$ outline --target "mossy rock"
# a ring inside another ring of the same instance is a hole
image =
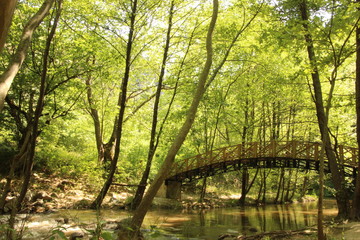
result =
[[[172,199],[164,198],[155,197],[152,203],[152,208],[169,209],[182,209],[183,207],[180,201]]]
[[[87,199],[83,199],[79,201],[74,204],[74,208],[77,209],[86,209],[90,208],[90,206],[92,203],[92,201]]]

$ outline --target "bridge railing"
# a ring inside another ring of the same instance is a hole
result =
[[[176,175],[176,174],[214,164],[241,159],[247,159],[251,160],[254,159],[274,157],[275,158],[304,159],[318,161],[319,161],[321,152],[322,145],[320,143],[312,142],[307,142],[291,141],[289,142],[273,141],[268,142],[254,142],[236,145],[220,148],[182,160],[174,163],[172,172],[169,174],[172,176]],[[336,153],[339,163],[357,167],[357,156],[358,152],[356,148],[339,145],[336,149]],[[324,155],[325,162],[327,161],[325,153]]]

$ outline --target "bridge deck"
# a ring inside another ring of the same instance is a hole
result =
[[[224,173],[231,165],[234,169],[244,166],[276,168],[277,167],[291,167],[318,170],[322,145],[314,142],[300,142],[296,141],[286,142],[271,141],[262,143],[256,142],[235,145],[221,148],[191,157],[174,163],[171,173],[169,175],[168,180],[182,181],[216,174],[220,168]],[[353,175],[357,165],[357,158],[358,152],[357,148],[340,145],[336,147],[336,152],[339,164],[345,168],[351,168]],[[324,153],[324,159],[326,167],[325,171],[329,172],[328,161]]]

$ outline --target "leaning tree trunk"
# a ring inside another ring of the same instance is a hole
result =
[[[199,77],[199,81],[191,105],[187,114],[186,119],[178,134],[172,144],[160,169],[153,182],[150,186],[139,206],[134,213],[131,222],[130,228],[125,228],[119,232],[118,237],[120,239],[137,239],[138,237],[140,227],[148,210],[149,209],[153,199],[170,171],[176,155],[183,143],[195,119],[196,113],[201,99],[206,89],[205,86],[210,70],[212,63],[213,54],[212,45],[212,37],[217,18],[218,10],[218,0],[213,0],[213,12],[207,35],[206,42],[207,56],[205,65]]]
[[[132,1],[132,10],[130,18],[130,26],[127,45],[126,59],[124,76],[122,81],[121,88],[121,94],[119,95],[119,99],[118,104],[120,108],[119,114],[117,119],[117,123],[116,130],[117,128],[115,147],[115,151],[114,156],[111,162],[110,167],[109,173],[105,182],[102,188],[94,202],[92,203],[91,208],[98,209],[101,205],[113,181],[113,179],[117,166],[120,150],[120,143],[122,134],[124,115],[125,114],[126,100],[128,82],[130,77],[130,68],[132,60],[131,57],[133,43],[136,14],[137,12],[137,0]]]
[[[54,0],[45,0],[41,7],[38,11],[29,21],[26,25],[24,29],[22,34],[21,39],[16,52],[6,70],[0,77],[0,113],[4,106],[5,98],[15,77],[17,74],[22,64],[25,59],[27,50],[30,45],[33,34],[36,29],[48,13],[51,8],[53,4]]]
[[[343,175],[338,166],[336,156],[332,148],[330,138],[328,126],[328,117],[325,112],[324,108],[322,90],[320,79],[319,71],[318,71],[316,58],[312,36],[309,31],[308,20],[308,13],[307,4],[306,0],[303,0],[299,6],[299,10],[303,21],[302,25],[305,31],[304,36],[307,46],[308,57],[312,70],[311,74],[313,83],[314,94],[317,118],[323,144],[324,144],[326,155],[328,159],[331,173],[332,181],[336,190],[336,198],[339,211],[338,214],[338,218],[347,218],[349,215],[349,206],[348,195],[344,185],[344,179]]]
[[[17,0],[0,0],[0,53],[6,41],[7,36],[11,23],[13,15],[17,2]]]

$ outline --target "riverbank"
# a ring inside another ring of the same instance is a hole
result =
[[[99,219],[96,211],[86,210],[96,195],[98,189],[91,183],[80,179],[76,180],[38,174],[34,174],[32,184],[26,197],[23,213],[30,213],[30,215],[20,215],[19,222],[28,222],[29,230],[37,225],[45,226],[44,232],[58,227],[64,231],[69,238],[73,234],[81,234],[88,236],[84,229],[96,229],[100,222],[102,228],[111,232],[115,230],[117,220],[128,217],[130,213],[125,210],[134,190],[125,187],[113,186],[104,201],[102,213],[108,217]],[[243,209],[237,207],[238,195],[213,195],[200,203],[193,194],[183,194],[182,202],[161,198],[156,198],[146,227],[152,231],[153,226],[157,229],[166,229],[158,232],[165,235],[177,236],[180,228],[191,218],[199,218],[194,226],[200,230],[204,228],[201,221],[203,215],[210,215],[220,212],[222,217],[216,217],[216,224],[222,225],[221,219],[226,217],[226,224],[232,225],[225,229],[218,227],[210,227],[210,231],[214,228],[213,239],[228,235],[227,239],[232,239],[229,237],[234,235],[234,239],[247,239],[244,237],[251,235],[265,236],[262,232],[266,232],[270,226],[256,226],[258,224],[264,224],[265,212],[268,211],[282,219],[277,225],[281,228],[289,219],[290,215],[294,215],[294,222],[299,222],[298,212],[303,212],[304,216],[300,217],[306,226],[314,227],[313,218],[317,216],[315,211],[302,208],[293,211],[291,205],[258,206],[250,199],[250,205]],[[340,225],[331,224],[327,227],[329,234],[335,239],[356,239],[360,231],[360,224],[354,223],[344,223]],[[307,235],[292,234],[288,236],[292,239],[314,239],[314,233]],[[17,195],[13,192],[8,196],[6,210],[9,212],[11,203]],[[244,221],[254,221],[255,227],[245,226],[241,229],[235,229],[238,224],[244,225]],[[327,210],[326,215],[336,216],[336,210],[332,208]],[[74,220],[82,215],[87,216],[84,220],[87,225],[83,225],[82,220]],[[42,223],[42,218],[47,219],[50,215],[52,219]],[[314,198],[309,198],[304,201],[314,202]],[[248,235],[238,238],[243,231]],[[160,218],[157,213],[161,213],[161,221],[156,219]],[[231,210],[220,210],[231,207]],[[254,217],[256,220],[246,220]],[[210,225],[215,221],[210,219]],[[3,217],[2,223],[6,224]],[[4,179],[0,183],[4,185]],[[174,213],[174,209],[179,209]],[[190,228],[186,224],[185,228]],[[296,229],[300,226],[295,225]]]
[[[21,213],[48,213],[60,209],[88,209],[92,202],[97,196],[99,188],[87,180],[82,178],[74,179],[66,178],[53,175],[47,175],[39,173],[33,173],[32,182],[24,200],[24,204]],[[238,206],[239,195],[223,195],[209,194],[203,201],[199,201],[197,196],[193,193],[188,194],[184,193],[181,201],[156,197],[152,205],[154,209],[158,209],[162,208],[167,209],[182,209],[193,210],[232,207]],[[136,189],[132,187],[113,185],[110,189],[102,204],[102,209],[127,209],[134,193]],[[4,211],[8,214],[11,210],[11,206],[19,193],[12,191],[7,195]],[[20,189],[18,181],[13,181],[14,189]],[[1,192],[6,181],[4,178],[0,182],[0,188]],[[249,198],[248,205],[255,205],[255,201]],[[308,199],[305,201],[312,201],[316,199]]]
[[[266,237],[270,239],[316,239],[316,202],[283,205],[251,206],[244,208],[219,208],[196,210],[151,209],[148,213],[143,224],[145,239],[166,240],[174,239],[183,240],[188,239],[199,240],[210,239],[214,240],[221,239],[231,240],[240,239],[263,239],[259,237]],[[24,229],[24,240],[41,239],[47,239],[51,236],[57,236],[60,230],[68,239],[72,236],[81,236],[85,239],[91,239],[91,231],[98,230],[105,234],[114,234],[118,222],[128,218],[131,213],[125,210],[105,209],[100,211],[88,210],[60,209],[52,213],[32,214],[28,215],[24,214],[18,214],[18,230]],[[337,229],[335,224],[326,224],[329,240],[342,239],[343,235],[350,236],[346,224]],[[327,221],[336,215],[336,209],[330,204],[326,204],[326,211]],[[1,219],[6,220],[6,216],[0,216],[0,225]],[[353,239],[348,237],[346,239]]]

